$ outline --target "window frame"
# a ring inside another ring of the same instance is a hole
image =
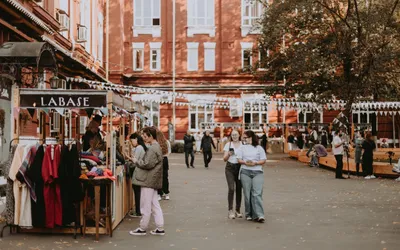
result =
[[[134,16],[133,21],[133,26],[136,27],[161,27],[161,1],[159,0],[133,0],[133,6],[134,10],[133,12]],[[151,13],[150,17],[145,17],[144,14],[144,2],[147,2],[145,1],[150,1],[151,9]],[[138,1],[140,1],[141,5],[140,16],[137,15],[135,6]],[[158,2],[159,7],[158,11],[160,12],[158,13],[154,14],[154,8],[155,2]],[[144,19],[146,18],[150,18],[151,20],[151,25],[145,25],[144,23]],[[155,18],[156,19],[158,18],[159,19],[159,23],[158,25],[154,25],[153,23]],[[140,26],[137,22],[138,18],[139,19],[141,20],[141,23]]]
[[[215,71],[216,69],[216,53],[215,49],[216,47],[216,43],[214,42],[205,42],[204,45],[204,71]],[[207,58],[208,60],[208,51],[212,51],[213,55],[208,61]],[[206,63],[209,61],[211,63],[212,60],[212,64],[210,65]]]
[[[258,114],[258,120],[260,125],[262,125],[266,123],[268,123],[269,116],[268,115],[268,106],[264,111],[264,107],[261,102],[250,102],[246,101],[245,100],[243,109],[244,111],[243,116],[243,120],[245,124],[253,124],[254,122],[253,118],[253,114]],[[250,123],[246,123],[246,122],[245,118],[246,114],[250,114]],[[265,121],[263,121],[263,114],[267,116],[265,116]],[[247,106],[250,106],[250,110],[247,110]],[[256,106],[258,106],[258,110],[254,108],[252,108]]]
[[[247,0],[242,0],[242,4],[241,21],[241,25],[245,27],[253,27],[254,24],[261,18],[263,11],[263,7],[262,3],[256,0],[251,1]],[[256,7],[258,10],[259,16],[255,17],[256,16],[252,16],[254,5],[258,5]],[[247,6],[249,6],[249,16],[247,16],[245,15],[245,11]],[[249,24],[245,24],[245,20],[249,20]],[[255,20],[253,25],[252,22],[253,20]]]
[[[160,42],[151,42],[149,43],[150,47],[150,71],[161,71],[161,51],[162,43]],[[157,55],[156,61],[153,60],[153,52],[156,51],[156,57]],[[156,66],[154,69],[153,64],[155,61],[156,62]]]
[[[144,43],[133,43],[132,48],[133,46],[133,70],[136,71],[144,71],[144,54],[145,50],[144,47]],[[142,68],[138,68],[136,67],[137,55],[136,51],[141,51],[141,56],[140,61]]]
[[[87,38],[86,42],[82,43],[82,44],[86,51],[90,53],[92,52],[91,47],[92,44],[91,39],[91,7],[90,0],[81,0],[80,5],[80,7],[79,24],[85,26],[87,30],[86,29],[87,34]]]
[[[99,13],[98,16],[98,36],[97,53],[97,60],[102,64],[103,64],[104,58],[104,17],[102,13]]]
[[[308,122],[312,123],[312,121],[307,121],[307,114],[313,113],[313,111],[307,111],[309,110],[305,111],[299,110],[297,112],[297,122],[300,123],[308,123]],[[321,114],[320,115],[320,120],[315,122],[318,123],[323,123],[323,111],[317,113]],[[300,121],[300,113],[304,113],[304,121]]]
[[[159,128],[160,128],[160,104],[156,102],[152,101],[153,102],[148,102],[144,104],[144,105],[146,109],[149,108],[149,110],[146,110],[146,111],[148,115],[148,119],[150,122],[150,126],[154,126],[154,116],[157,116],[158,123],[156,127]],[[154,110],[154,104],[159,106],[157,110]],[[146,105],[149,104],[149,106]]]
[[[355,124],[360,124],[361,116],[361,115],[366,113],[367,115],[367,123],[372,125],[370,119],[370,115],[375,114],[375,111],[365,110],[353,110],[352,113],[352,121],[354,124],[353,117],[355,115],[357,115],[358,122]],[[376,129],[378,132],[378,127],[379,123],[378,121],[379,115],[379,111],[377,115],[376,113]]]
[[[195,42],[187,42],[187,71],[191,72],[200,70],[199,69],[199,65],[198,67],[199,61],[199,53],[198,46],[199,48],[199,43]],[[195,68],[191,68],[190,65],[190,56],[191,54],[195,55],[196,65],[196,67]],[[191,52],[193,53],[188,53]]]
[[[191,27],[214,27],[215,25],[215,0],[187,0],[187,25]],[[198,2],[200,2],[204,3],[204,9],[205,13],[204,17],[199,17],[198,14],[198,10],[197,5],[198,7]],[[212,14],[213,15],[209,16],[209,12],[210,12],[208,8],[209,1],[212,1]],[[203,18],[204,20],[204,24],[198,24],[198,20],[200,19]],[[192,9],[196,13],[193,17],[191,13],[190,13]],[[212,22],[211,24],[206,23],[209,19],[213,21]]]
[[[207,110],[209,105],[203,105],[205,106],[199,105],[189,105],[188,108],[188,118],[189,122],[188,126],[190,131],[199,131],[201,128],[198,117],[201,112],[203,112],[204,116],[204,122],[212,122],[207,120],[207,115],[211,114],[211,118],[213,122],[214,118],[214,106],[212,106],[211,110]],[[192,128],[192,117],[191,119],[192,114],[195,114],[195,123],[196,127],[194,128]],[[195,110],[192,110],[193,107],[195,107]]]

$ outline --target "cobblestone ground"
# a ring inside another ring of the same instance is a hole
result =
[[[158,236],[133,237],[128,234],[129,230],[136,228],[140,220],[126,218],[116,230],[113,237],[102,236],[97,243],[92,236],[75,240],[69,235],[48,235],[26,234],[8,235],[8,229],[0,243],[0,249],[85,249],[186,249],[190,250],[253,249],[329,249],[400,250],[400,183],[388,179],[365,180],[354,177],[349,180],[336,180],[332,171],[310,168],[289,158],[285,155],[270,155],[265,169],[264,202],[266,217],[266,224],[260,224],[242,219],[227,220],[227,190],[222,155],[215,155],[209,170],[203,167],[201,155],[196,155],[195,169],[187,169],[184,163],[184,155],[174,153],[170,158],[170,170],[171,200],[162,202],[166,223],[165,228],[167,234],[163,237]]]

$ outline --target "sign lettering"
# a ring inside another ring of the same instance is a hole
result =
[[[20,107],[25,107],[25,108],[29,107],[44,108],[97,108],[106,107],[107,103],[106,102],[106,95],[83,95],[85,94],[79,95],[70,95],[66,94],[58,95],[46,95],[38,93],[33,94],[21,95],[20,103]]]

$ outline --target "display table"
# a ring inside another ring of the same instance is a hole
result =
[[[100,218],[105,218],[107,235],[108,233],[112,237],[113,228],[112,230],[111,206],[111,185],[113,181],[107,178],[96,179],[81,179],[82,184],[83,182],[85,193],[85,197],[83,203],[83,236],[87,235],[86,234],[86,224],[87,219],[91,219],[95,218],[95,238],[97,242],[99,239],[99,228]],[[105,213],[100,213],[100,188],[103,184],[106,190],[106,198],[105,196],[106,202]],[[94,201],[94,211],[88,211],[88,197],[89,199],[88,192],[89,187],[93,187],[95,196]]]

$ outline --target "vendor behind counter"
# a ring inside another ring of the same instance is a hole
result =
[[[99,128],[101,124],[102,118],[100,115],[95,115],[95,116],[90,122],[86,129],[86,132],[82,138],[83,144],[83,151],[88,151],[89,149],[96,150],[105,150],[105,143],[102,137],[100,132],[100,128]]]

